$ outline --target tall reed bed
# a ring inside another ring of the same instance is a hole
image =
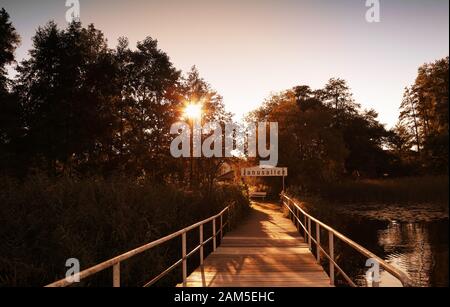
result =
[[[235,221],[243,217],[249,208],[249,201],[243,190],[235,186],[218,186],[211,195],[186,193],[175,187],[161,185],[151,182],[138,182],[125,178],[116,178],[107,180],[95,178],[77,180],[69,178],[50,179],[44,176],[36,176],[21,182],[8,177],[0,177],[0,286],[42,286],[65,276],[65,263],[68,258],[78,258],[83,269],[169,234],[217,213],[228,205],[233,204],[233,217]],[[180,242],[175,240],[126,263],[122,268],[122,280],[124,285],[141,286],[180,258]],[[95,278],[88,280],[80,285],[108,286],[111,284],[111,272],[107,271]],[[177,271],[161,281],[159,285],[173,285],[179,281],[179,275]],[[196,234],[191,234],[189,241],[195,241]]]
[[[448,176],[426,176],[424,177],[414,177],[366,180],[348,180],[326,183],[313,184],[307,189],[301,189],[297,187],[291,188],[291,192],[300,197],[305,197],[318,196],[325,200],[335,203],[375,202],[384,203],[396,203],[403,204],[425,202],[448,206],[449,194],[449,180]]]

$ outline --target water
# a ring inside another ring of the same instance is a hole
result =
[[[417,204],[413,206],[391,205],[341,205],[332,210],[312,210],[336,229],[374,253],[389,263],[407,273],[417,286],[426,287],[445,287],[449,285],[448,278],[448,246],[449,236],[448,209],[430,204]],[[338,244],[336,248],[339,261],[343,266],[345,271],[360,285],[365,285],[365,274],[367,270],[365,266],[365,259],[343,244]],[[397,286],[401,285],[395,278],[386,272],[382,272],[381,276],[382,280],[380,286]]]

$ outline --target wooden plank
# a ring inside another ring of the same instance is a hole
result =
[[[322,287],[321,283],[300,283],[300,284],[289,282],[280,282],[275,284],[271,283],[251,283],[253,284],[235,282],[227,283],[222,282],[216,283],[214,282],[208,285],[199,286],[195,283],[188,283],[187,287],[215,287],[234,288],[238,287],[247,288],[271,288],[269,287],[278,288],[285,287],[289,288],[302,287],[309,287],[313,288]]]
[[[299,234],[294,224],[284,216],[278,205],[266,204],[254,204],[251,216],[238,228],[224,237],[220,246],[210,256],[205,259],[204,264],[192,273],[187,279],[185,285],[187,287],[330,287],[330,279],[316,260],[315,256],[310,251],[309,246]]]
[[[217,249],[215,254],[217,255],[226,254],[231,255],[235,254],[239,255],[243,254],[247,255],[251,255],[256,254],[256,255],[267,254],[278,254],[276,255],[291,254],[295,255],[302,254],[310,254],[310,251],[307,249],[299,247],[300,248],[292,247],[260,247],[262,248],[254,247],[223,247]]]

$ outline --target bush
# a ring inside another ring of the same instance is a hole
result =
[[[219,186],[212,195],[188,194],[172,186],[165,186],[149,182],[138,183],[126,178],[117,178],[106,180],[94,178],[76,180],[68,178],[50,179],[44,176],[36,176],[21,182],[9,177],[0,177],[0,286],[42,286],[64,277],[67,269],[64,264],[68,258],[78,258],[83,269],[155,240],[216,214],[228,205],[233,205],[233,219],[243,218],[249,207],[248,199],[237,186]],[[143,285],[179,259],[181,242],[175,240],[125,263],[122,268],[122,284],[133,286]],[[112,273],[108,271],[83,283],[84,286],[95,285],[110,286]],[[160,285],[173,285],[179,281],[179,274],[175,273],[162,281]],[[189,238],[189,242],[194,243],[199,234],[192,234]]]

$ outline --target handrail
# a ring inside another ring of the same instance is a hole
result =
[[[303,229],[305,234],[305,239],[307,241],[311,250],[313,242],[315,244],[317,253],[316,257],[318,262],[320,262],[321,251],[328,260],[330,265],[330,282],[333,286],[335,282],[334,270],[336,269],[342,274],[344,278],[351,286],[356,287],[356,285],[337,263],[335,262],[334,253],[334,237],[339,239],[367,258],[375,260],[377,263],[401,282],[403,286],[408,287],[415,285],[408,276],[403,272],[394,267],[376,255],[331,227],[318,220],[306,212],[299,206],[295,200],[283,193],[281,195],[283,204],[289,211],[295,223]],[[329,239],[329,252],[328,254],[320,243],[320,231],[322,228],[328,231]],[[316,238],[313,238],[311,230],[311,222],[314,222],[316,226]],[[301,221],[299,212],[303,215],[305,221]],[[377,282],[374,280],[372,286],[378,286]],[[297,212],[294,211],[289,204],[293,205]]]
[[[187,259],[199,251],[200,253],[200,263],[203,264],[204,256],[204,252],[203,247],[208,243],[213,241],[213,252],[217,247],[217,237],[220,233],[220,239],[222,239],[225,226],[230,227],[230,205],[219,213],[209,218],[164,237],[108,260],[75,274],[69,278],[62,279],[46,286],[47,287],[66,287],[109,268],[113,267],[113,287],[120,287],[120,264],[129,259],[180,236],[182,237],[182,258],[148,283],[143,286],[146,287],[151,286],[169,273],[181,264],[183,273],[183,286],[186,286],[187,272]],[[199,245],[195,247],[192,251],[187,254],[186,237],[187,233],[198,228],[200,229],[200,240]],[[212,236],[204,241],[203,237],[203,225],[212,222]],[[220,218],[220,227],[216,231],[216,220]],[[224,224],[223,217],[228,212],[227,221]]]

